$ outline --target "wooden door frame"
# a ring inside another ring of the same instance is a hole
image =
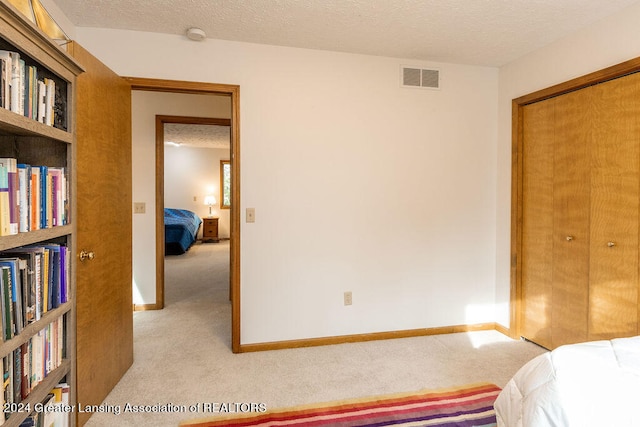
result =
[[[239,86],[235,85],[169,80],[131,77],[124,77],[131,86],[131,90],[151,91],[172,93],[227,96],[231,97],[231,116],[230,121],[231,139],[230,160],[232,165],[231,172],[230,246],[230,294],[232,310],[232,350],[235,354],[241,351],[240,340],[240,170],[239,103]],[[164,305],[164,228],[163,222],[164,198],[164,178],[157,173],[156,178],[156,276],[156,304],[143,307],[147,309],[161,309]],[[158,119],[156,125],[156,171],[164,167],[164,141],[158,142]]]
[[[640,57],[638,57],[603,69],[523,96],[512,100],[512,166],[511,209],[511,243],[510,300],[510,325],[508,335],[515,339],[520,338],[522,321],[522,265],[523,191],[523,130],[524,122],[523,109],[527,105],[617,78],[640,71]],[[640,321],[640,308],[638,315]]]
[[[156,229],[156,303],[151,307],[145,306],[141,309],[160,309],[164,308],[164,301],[165,279],[164,275],[165,245],[165,230],[163,225],[164,217],[164,148],[165,138],[164,136],[165,124],[209,125],[226,126],[231,127],[231,119],[227,118],[216,118],[200,117],[156,115],[155,133],[156,137]],[[229,286],[229,297],[231,301],[231,286]]]

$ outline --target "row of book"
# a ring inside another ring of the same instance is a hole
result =
[[[28,325],[40,319],[42,315],[68,301],[69,254],[67,246],[56,244],[47,244],[21,247],[6,250],[0,253],[0,310],[2,329],[0,335],[3,341],[7,341],[19,334]]]
[[[14,158],[0,158],[0,236],[15,234],[67,224],[69,219],[69,184],[66,173],[66,168],[62,167],[33,166],[19,162]]]
[[[44,401],[40,403],[39,407],[28,416],[18,427],[68,427],[70,424],[70,413],[68,409],[70,404],[70,389],[68,383],[60,383],[46,397]],[[65,409],[55,409],[56,406]]]
[[[64,318],[59,317],[45,327],[18,348],[3,358],[4,377],[3,381],[3,398],[5,403],[21,403],[31,392],[37,386],[54,370],[61,365],[64,355]]]
[[[37,66],[28,65],[18,52],[4,50],[0,50],[0,107],[33,119],[52,127],[56,121],[56,84],[53,79],[39,75]]]

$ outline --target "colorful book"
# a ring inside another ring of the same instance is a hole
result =
[[[32,174],[31,179],[31,230],[36,230],[41,228],[41,187],[40,168],[36,167],[32,167],[31,170]]]
[[[3,332],[4,340],[7,341],[14,337],[13,322],[12,287],[11,282],[10,269],[7,267],[0,267],[0,271],[2,275],[2,292],[3,314]]]
[[[11,219],[10,193],[9,184],[9,165],[5,162],[0,161],[0,236],[10,235],[11,227],[10,229]]]
[[[50,179],[48,173],[48,166],[38,166],[40,179],[39,199],[40,207],[39,205],[40,215],[40,227],[38,228],[45,229],[51,225],[48,222],[48,207],[50,203],[49,196],[49,187]]]
[[[19,186],[18,177],[17,160],[14,158],[0,158],[0,164],[7,166],[7,180],[9,204],[9,234],[18,234],[19,228]]]
[[[11,289],[11,308],[12,314],[11,323],[13,334],[16,335],[20,333],[24,326],[23,318],[22,299],[21,291],[23,287],[20,282],[20,262],[19,258],[2,258],[0,261],[0,267],[9,269],[9,273],[8,282]],[[7,285],[6,280],[4,285]]]

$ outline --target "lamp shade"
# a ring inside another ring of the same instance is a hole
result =
[[[204,204],[208,206],[212,206],[216,204],[216,200],[214,196],[212,195],[206,195],[204,199]]]

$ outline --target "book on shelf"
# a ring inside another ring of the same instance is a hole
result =
[[[6,74],[7,64],[5,58],[0,57],[0,108],[4,108],[6,104],[9,91],[9,87]]]
[[[24,343],[3,357],[4,382],[3,389],[3,398],[6,403],[17,403],[27,398],[30,394],[47,376],[61,365],[65,354],[64,341],[64,322],[63,318],[57,318],[31,337]]]
[[[30,209],[31,189],[30,180],[31,182],[31,169],[30,165],[21,163],[17,164],[19,196],[18,200],[19,206],[19,232],[28,232],[31,228],[31,213]]]
[[[3,328],[3,340],[7,341],[13,338],[14,334],[14,316],[13,312],[11,275],[9,267],[0,267],[0,287],[2,290],[2,304],[1,308],[2,312]]]
[[[22,295],[22,289],[24,286],[20,283],[23,276],[19,269],[24,266],[26,270],[26,263],[19,262],[19,258],[0,258],[0,268],[2,268],[3,272],[8,271],[3,276],[2,280],[5,291],[10,291],[9,303],[11,304],[10,310],[11,316],[9,320],[9,329],[5,335],[8,339],[20,333],[24,327],[24,323],[22,306],[23,302]]]
[[[9,235],[68,224],[69,220],[69,185],[67,177],[67,171],[65,167],[34,166],[23,163],[18,163],[15,158],[0,158],[0,236]]]
[[[53,126],[54,122],[54,108],[55,86],[55,81],[45,77],[44,82],[46,87],[45,92],[45,124],[49,126]]]
[[[40,319],[43,314],[56,308],[70,300],[68,291],[70,261],[67,246],[56,244],[48,244],[15,248],[6,250],[0,253],[0,310],[2,321],[2,340],[7,341],[20,334],[24,327]]]
[[[3,207],[9,211],[9,234],[17,234],[19,227],[19,199],[19,184],[18,177],[17,160],[14,158],[0,158],[0,172],[3,176],[0,179],[3,189],[5,181],[8,189],[8,205]]]
[[[2,389],[0,393],[0,402],[4,408],[13,408],[19,406],[13,405],[24,401],[34,389],[41,383],[44,378],[61,364],[62,359],[59,355],[58,348],[60,344],[57,340],[62,328],[57,324],[53,324],[48,327],[46,332],[33,337],[30,341],[24,344],[2,358]],[[62,382],[54,387],[47,395],[42,402],[41,410],[36,410],[27,417],[36,420],[46,412],[59,413],[63,412],[52,408],[45,409],[45,405],[69,405],[69,397],[70,389],[68,383]],[[0,417],[0,425],[11,417],[12,411],[5,409]],[[56,426],[67,426],[68,420],[58,415],[54,422]],[[22,408],[36,409],[31,401],[29,406],[22,406]],[[42,425],[40,420],[34,425]],[[68,416],[68,410],[64,412]],[[28,420],[26,425],[30,425]]]
[[[21,423],[19,427],[68,427],[70,422],[68,410],[54,408],[54,406],[60,406],[69,407],[69,397],[70,389],[68,383],[61,383],[54,387],[51,391],[38,405],[43,410],[31,412],[26,419]]]
[[[4,251],[4,254],[21,258],[26,264],[26,278],[24,281],[23,304],[25,325],[31,323],[40,319],[42,312],[42,282],[44,275],[43,271],[44,265],[43,257],[44,259],[45,248],[41,246],[30,246],[15,248]],[[69,267],[65,267],[66,272]]]
[[[41,211],[40,207],[42,202],[41,200],[40,185],[40,169],[37,167],[31,167],[31,172],[32,170],[30,191],[31,195],[31,209],[30,207],[31,215],[31,230],[36,230],[41,228]]]
[[[13,390],[13,373],[12,362],[11,358],[8,356],[2,358],[2,397],[3,403],[14,403]],[[7,418],[11,413],[3,413],[3,418]]]
[[[11,112],[20,113],[20,92],[21,88],[20,69],[20,57],[19,53],[15,52],[9,52],[11,59],[11,72],[10,95],[10,104],[9,108]]]
[[[49,224],[48,209],[50,198],[49,194],[49,190],[50,178],[48,174],[48,166],[38,166],[40,173],[40,188],[38,189],[40,193],[40,216],[41,220],[39,228],[44,229],[48,228]]]
[[[10,216],[11,214],[10,196],[9,181],[9,165],[5,162],[0,162],[0,236],[9,235],[11,234],[11,226],[10,228],[11,220]]]
[[[21,57],[19,52],[0,50],[0,107],[4,108],[13,112],[38,121],[47,125],[66,130],[66,119],[57,115],[66,114],[66,100],[55,80],[40,73],[37,67],[28,63]]]
[[[23,362],[22,347],[17,347],[13,352],[13,391],[14,403],[20,403],[23,398],[22,394]]]
[[[10,110],[11,106],[11,91],[12,69],[12,57],[11,52],[4,50],[0,50],[0,61],[2,61],[2,69],[1,67],[2,75],[1,79],[2,81],[2,92],[1,103],[0,107]]]
[[[23,115],[29,118],[33,118],[33,94],[34,76],[33,71],[36,69],[33,66],[25,65],[24,76],[24,91],[23,100],[24,108]]]

